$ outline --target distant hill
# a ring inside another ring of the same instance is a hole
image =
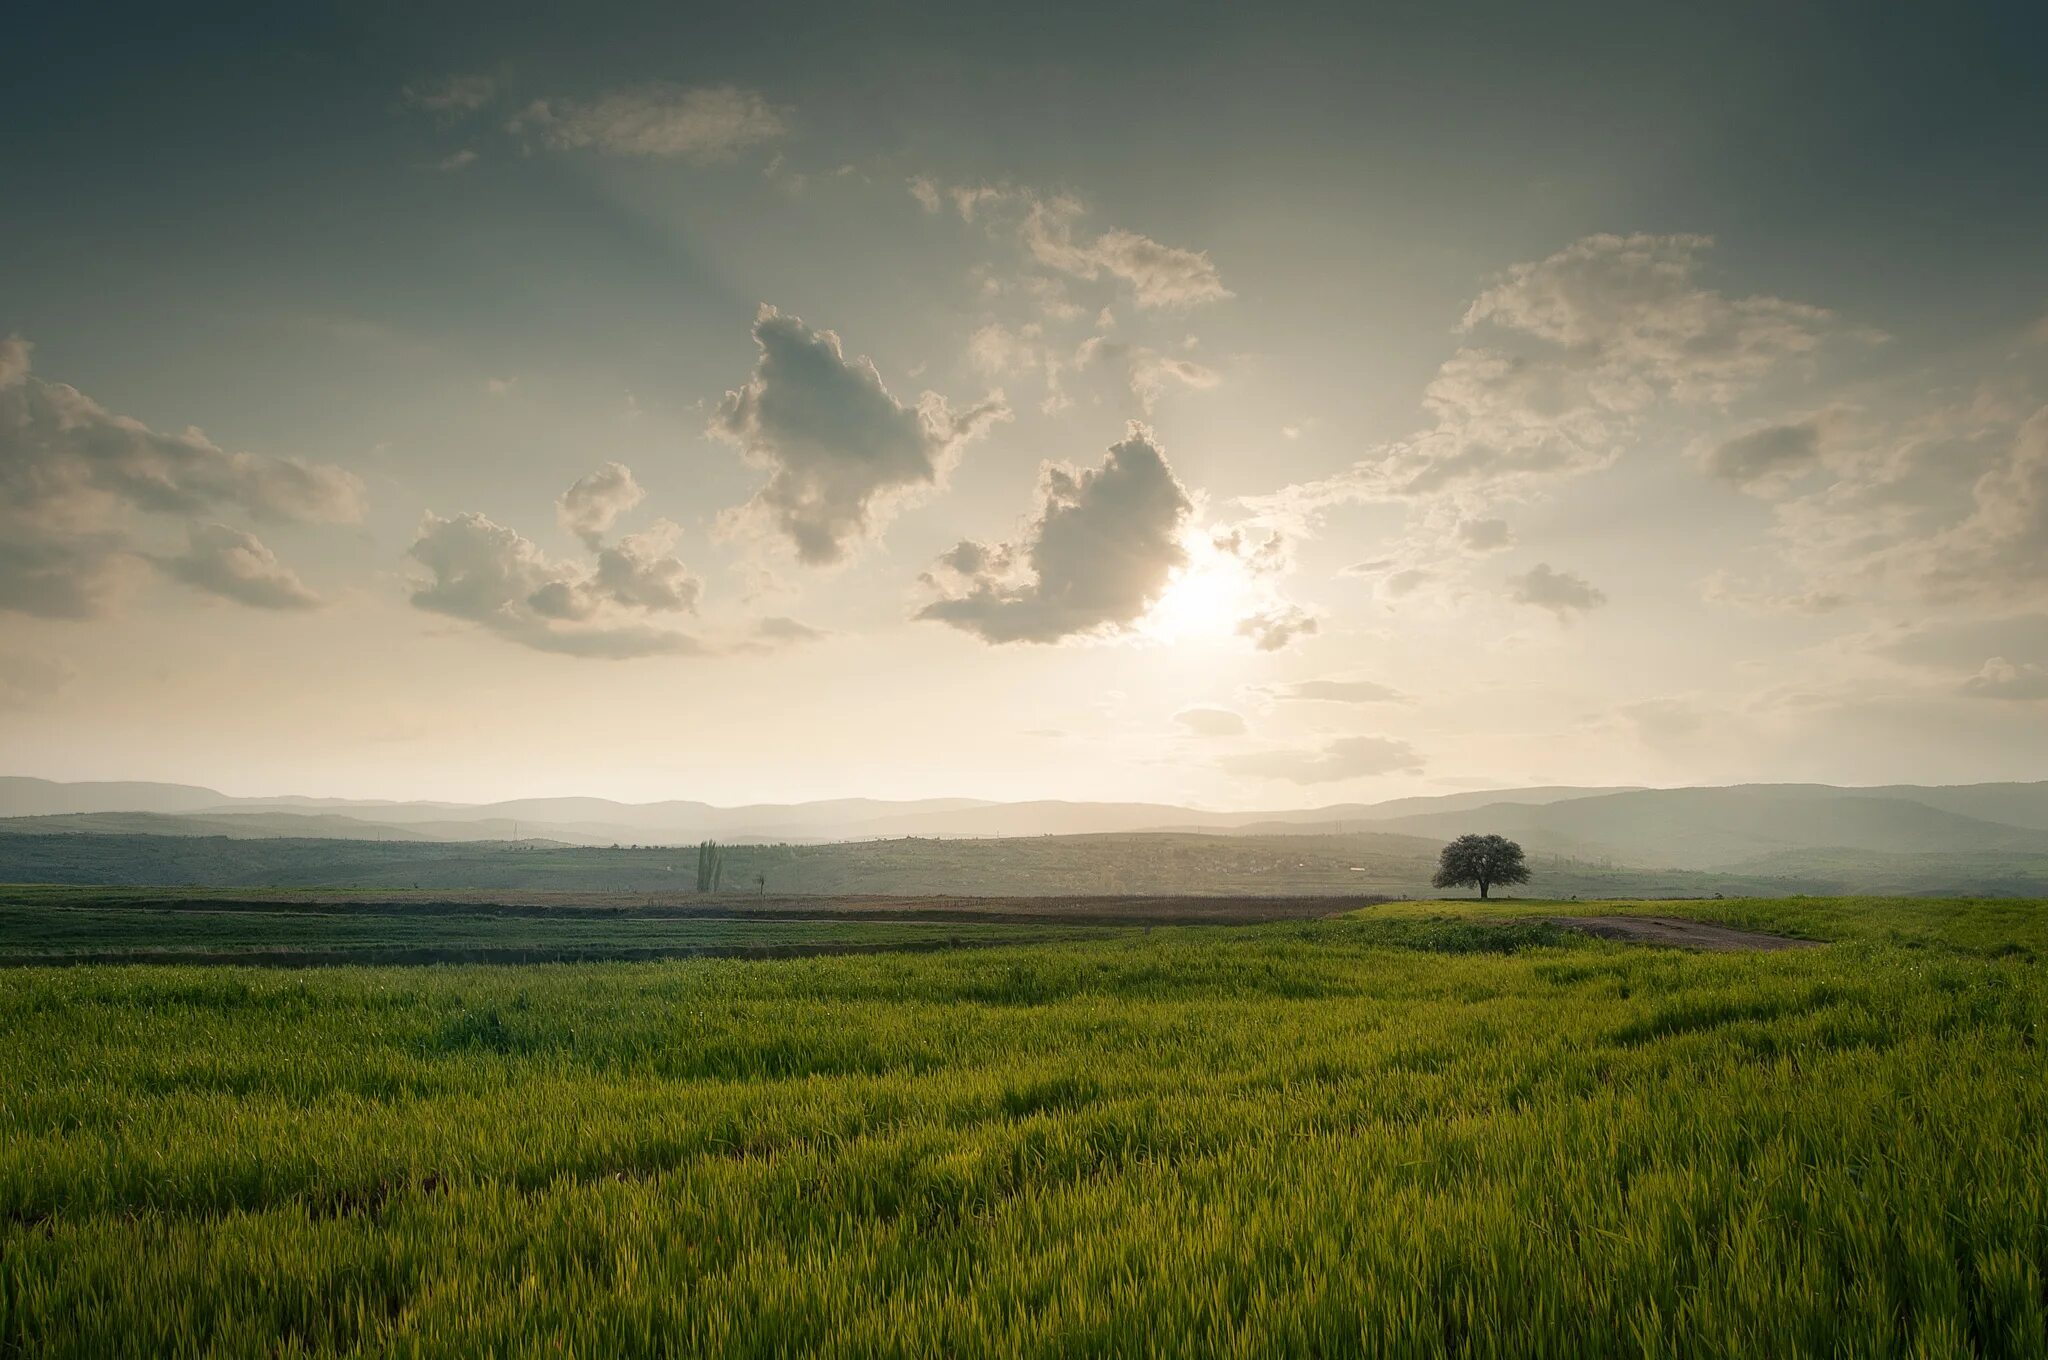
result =
[[[1413,815],[1378,822],[1380,828],[1443,838],[1480,828],[1520,840],[1527,849],[1641,865],[1691,869],[1725,868],[1781,852],[1799,850],[1887,853],[1939,852],[1984,854],[2048,849],[2048,837],[2038,830],[1961,815],[1887,792],[1879,796],[1824,786],[1762,785],[1617,793],[1536,806],[1497,803],[1469,811]]]
[[[1520,840],[1530,852],[1593,867],[1863,881],[1872,856],[1932,856],[1894,869],[1916,883],[1932,872],[1972,882],[2002,882],[1990,870],[2048,850],[2048,783],[1856,788],[1791,784],[1669,789],[1598,789],[1546,786],[1276,811],[1220,812],[1144,802],[847,799],[724,807],[684,799],[635,804],[596,798],[542,798],[475,804],[283,797],[235,798],[195,786],[139,783],[68,784],[0,777],[0,835],[50,833],[411,842],[685,846],[706,838],[739,844],[797,844],[919,838],[1063,838],[1165,832],[1239,838],[1395,835],[1433,846],[1470,830],[1496,832]]]
[[[342,816],[268,813],[219,813],[208,815],[178,815],[142,812],[91,812],[0,819],[0,835],[133,835],[183,837],[222,837],[232,839],[309,838],[318,839],[431,841],[444,839],[424,829],[382,826]]]
[[[25,777],[0,777],[0,817],[38,816],[71,813],[124,812],[185,812],[220,806],[229,801],[214,790],[184,785],[140,782],[91,782],[65,783]]]

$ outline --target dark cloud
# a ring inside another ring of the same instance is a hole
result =
[[[948,623],[992,642],[1055,642],[1070,637],[1115,631],[1134,623],[1160,595],[1174,569],[1187,561],[1180,535],[1193,506],[1149,430],[1134,423],[1126,439],[1110,449],[1100,469],[1048,465],[1043,472],[1043,506],[1021,543],[994,545],[962,543],[941,560],[935,580],[951,592],[926,606],[917,617]]]
[[[1561,618],[1567,618],[1576,613],[1600,607],[1607,602],[1607,595],[1583,578],[1572,573],[1553,569],[1548,564],[1540,563],[1525,573],[1509,578],[1510,596],[1515,602],[1551,610]]]
[[[1356,736],[1333,739],[1313,749],[1282,749],[1234,754],[1223,758],[1217,763],[1229,773],[1308,784],[1334,782],[1373,775],[1421,770],[1421,757],[1408,743],[1391,738]]]
[[[249,606],[282,610],[298,610],[318,607],[322,601],[255,536],[223,524],[213,523],[191,526],[187,550],[178,556],[153,559],[163,572],[187,585]]]
[[[1783,484],[1819,465],[1821,432],[1818,421],[1806,420],[1760,427],[1710,446],[1702,457],[1702,467],[1711,475],[1746,489],[1765,489]]]
[[[727,394],[711,426],[713,433],[738,445],[750,461],[770,472],[769,481],[742,512],[789,540],[801,561],[818,566],[840,562],[906,498],[938,485],[964,444],[1009,413],[999,391],[957,415],[937,393],[926,392],[915,408],[896,401],[866,358],[846,359],[836,333],[809,329],[800,319],[763,306],[753,332],[761,353],[748,385]]]

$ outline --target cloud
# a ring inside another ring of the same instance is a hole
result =
[[[458,172],[467,168],[478,160],[478,153],[472,148],[462,148],[434,162],[432,168],[442,172]]]
[[[1619,458],[1644,413],[1660,402],[1720,405],[1817,350],[1835,323],[1827,310],[1770,296],[1729,297],[1700,284],[1695,275],[1711,239],[1699,236],[1589,236],[1542,260],[1516,265],[1479,294],[1464,314],[1462,329],[1498,332],[1503,343],[1466,346],[1446,359],[1422,394],[1430,424],[1405,439],[1386,442],[1336,476],[1292,486],[1246,502],[1265,515],[1307,520],[1331,505],[1462,493],[1469,496],[1519,494],[1540,485],[1601,470]]]
[[[30,345],[19,337],[0,340],[0,608],[60,619],[98,615],[137,567],[136,519],[151,515],[194,516],[233,507],[265,520],[349,522],[362,517],[363,485],[354,475],[330,465],[222,449],[197,429],[167,435],[109,410],[70,386],[41,379],[30,372]]]
[[[613,460],[577,481],[557,499],[557,513],[560,524],[595,549],[620,515],[638,505],[646,495],[627,467]]]
[[[1070,195],[1045,196],[1031,189],[1007,184],[956,185],[945,189],[927,175],[909,179],[909,192],[927,212],[937,212],[949,201],[964,222],[984,221],[1015,237],[1031,261],[1062,274],[1088,281],[1111,279],[1127,287],[1140,308],[1189,308],[1234,297],[1206,252],[1170,246],[1136,232],[1116,228],[1090,235],[1078,225],[1088,210],[1082,201]]]
[[[2020,426],[2007,454],[1974,483],[1972,512],[1960,523],[1910,550],[1923,593],[1933,601],[2023,602],[2037,600],[2048,583],[2048,406],[2041,407]]]
[[[1714,244],[1703,235],[1599,234],[1584,238],[1540,261],[1515,265],[1471,304],[1462,323],[1468,330],[1487,323],[1550,342],[1578,354],[1604,404],[1620,409],[1645,404],[1661,391],[1683,400],[1723,403],[1769,374],[1775,366],[1814,350],[1833,315],[1825,309],[1769,296],[1729,297],[1696,282],[1701,255]]]
[[[191,526],[187,550],[179,556],[154,559],[161,570],[175,579],[196,588],[253,607],[283,610],[315,609],[323,602],[256,537],[226,525],[213,523]]]
[[[1267,691],[1276,698],[1285,700],[1346,703],[1408,703],[1406,696],[1384,685],[1368,680],[1315,679],[1279,686]]]
[[[1462,519],[1455,530],[1458,543],[1473,553],[1486,553],[1502,550],[1512,545],[1513,540],[1509,525],[1504,519],[1494,518]]]
[[[563,149],[592,149],[610,155],[677,158],[700,163],[731,160],[743,151],[781,139],[788,131],[786,112],[769,104],[760,94],[732,86],[684,87],[667,83],[653,83],[612,92],[590,100],[560,99],[533,102],[510,122],[507,129],[515,134],[531,133],[550,146]]]
[[[1047,267],[1090,281],[1107,274],[1128,285],[1139,307],[1191,307],[1232,297],[1206,253],[1169,246],[1138,233],[1113,229],[1092,237],[1079,233],[1076,225],[1087,209],[1078,199],[1061,196],[1048,199],[1032,198],[1024,218],[1021,237],[1032,258]]]
[[[818,640],[828,636],[827,632],[789,617],[776,616],[761,619],[756,623],[754,633],[757,638],[766,641],[782,643],[800,643]]]
[[[1124,441],[1111,447],[1100,469],[1046,465],[1042,471],[1042,506],[1022,542],[990,545],[966,540],[946,555],[929,578],[949,594],[925,606],[916,617],[948,623],[992,643],[1025,642],[1050,643],[1071,637],[1116,632],[1137,621],[1160,595],[1174,570],[1188,560],[1180,535],[1193,507],[1150,430],[1133,422]]]
[[[645,615],[695,612],[702,587],[672,551],[681,530],[667,519],[609,545],[602,540],[618,514],[641,499],[630,470],[614,462],[578,482],[557,501],[558,514],[595,555],[588,567],[560,561],[514,530],[473,512],[446,518],[429,512],[408,555],[429,573],[410,594],[415,607],[480,625],[516,643],[546,652],[617,659],[662,654],[694,654],[707,650],[695,637],[645,623]]]
[[[1294,604],[1280,604],[1253,613],[1239,620],[1235,630],[1237,634],[1250,640],[1259,651],[1275,651],[1283,649],[1297,638],[1316,634],[1320,628],[1320,619],[1308,610]]]
[[[1247,727],[1242,716],[1232,710],[1214,708],[1196,707],[1183,710],[1174,715],[1174,721],[1189,732],[1198,736],[1215,738],[1240,736],[1246,733]]]
[[[1699,455],[1702,467],[1709,475],[1756,494],[1773,494],[1820,465],[1823,426],[1817,417],[1757,427],[1705,447]]]
[[[2014,663],[2003,657],[1992,657],[1986,661],[1981,669],[1962,683],[1961,692],[1974,697],[2012,701],[2030,701],[2048,699],[2048,667],[2030,663]]]
[[[2023,664],[2048,664],[2048,613],[2025,613],[1981,618],[1938,618],[1884,632],[1867,639],[1868,650],[1888,658],[1919,667],[1950,671],[1975,664],[1991,654]]]
[[[1850,597],[1840,592],[1816,588],[1783,590],[1753,589],[1741,585],[1728,570],[1722,569],[1712,573],[1702,581],[1701,598],[1710,603],[1726,605],[1764,615],[1791,616],[1817,616],[1838,611],[1851,603]]]
[[[681,528],[665,518],[638,533],[624,536],[617,544],[600,549],[589,589],[621,607],[652,612],[689,612],[695,609],[702,586],[672,553]]]
[[[1335,738],[1314,749],[1278,749],[1227,755],[1217,763],[1228,773],[1307,784],[1334,782],[1375,775],[1421,770],[1422,759],[1409,743],[1384,737],[1356,736]]]
[[[451,122],[470,116],[484,108],[496,97],[498,86],[493,76],[472,74],[450,76],[432,81],[407,85],[401,90],[401,99],[408,107],[435,115]]]
[[[1082,343],[1076,355],[1076,365],[1085,366],[1099,361],[1122,365],[1132,393],[1138,397],[1142,411],[1149,413],[1161,397],[1172,389],[1207,390],[1218,385],[1223,377],[1215,370],[1187,358],[1165,354],[1149,347],[1125,344],[1096,336]]]
[[[1547,609],[1564,619],[1576,613],[1600,607],[1607,602],[1607,596],[1583,578],[1569,572],[1555,570],[1545,563],[1540,563],[1525,573],[1509,578],[1510,598],[1519,603]]]
[[[937,393],[925,392],[915,408],[894,399],[867,358],[846,359],[836,333],[809,329],[801,320],[764,305],[752,331],[761,352],[748,384],[728,392],[711,424],[711,433],[737,445],[750,462],[770,472],[768,483],[727,522],[762,521],[792,544],[800,561],[816,566],[837,563],[876,531],[897,506],[940,483],[965,444],[1010,413],[999,390],[958,414]]]

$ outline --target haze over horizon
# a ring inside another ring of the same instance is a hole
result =
[[[369,4],[220,16],[135,9],[115,44],[106,12],[41,10],[18,24],[37,62],[0,87],[10,205],[0,223],[0,773],[63,780],[165,780],[247,797],[693,799],[724,806],[837,798],[1140,801],[1250,812],[1533,785],[1948,784],[2039,779],[2048,762],[2048,106],[2039,96],[2039,12],[1998,4],[1919,14],[1619,7],[1259,14],[1226,6],[1051,7],[1007,15],[599,5],[573,18]]]

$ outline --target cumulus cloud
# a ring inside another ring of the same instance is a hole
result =
[[[1204,737],[1233,737],[1245,734],[1247,726],[1241,715],[1229,709],[1197,707],[1182,710],[1174,715],[1174,721],[1191,734]]]
[[[645,493],[626,466],[614,461],[578,480],[557,499],[557,511],[560,524],[595,549],[620,515],[632,509],[644,499]]]
[[[1563,618],[1604,605],[1607,601],[1606,594],[1581,577],[1569,572],[1555,570],[1545,563],[1539,563],[1527,572],[1509,578],[1510,598],[1518,603],[1546,609]]]
[[[363,485],[352,474],[331,465],[222,449],[194,427],[177,434],[162,433],[107,409],[69,385],[43,380],[30,371],[30,346],[22,339],[0,340],[0,608],[62,619],[97,615],[137,565],[136,520],[147,515],[190,516],[232,507],[266,520],[347,522],[361,518]]]
[[[590,587],[596,594],[622,607],[653,612],[687,612],[695,609],[700,592],[700,584],[673,553],[681,528],[665,518],[638,533],[624,536],[616,544],[600,549]]]
[[[1364,679],[1315,679],[1278,686],[1268,691],[1276,698],[1286,700],[1346,703],[1408,703],[1406,696],[1382,684]]]
[[[1251,641],[1260,651],[1275,651],[1283,649],[1298,638],[1315,634],[1320,630],[1320,620],[1314,613],[1297,605],[1283,603],[1259,610],[1239,620],[1235,632]]]
[[[1979,671],[1964,681],[1961,687],[1963,693],[1974,697],[2012,701],[2031,701],[2048,699],[2048,667],[2031,663],[2015,663],[2003,657],[1991,657]]]
[[[1193,505],[1149,429],[1133,422],[1125,440],[1113,446],[1099,469],[1048,465],[1042,470],[1042,506],[1021,542],[994,545],[965,541],[943,557],[928,579],[947,593],[920,610],[918,617],[947,623],[994,643],[1025,642],[1052,643],[1071,637],[1118,631],[1137,621],[1160,595],[1173,572],[1188,557],[1180,539]]]
[[[695,612],[701,586],[672,551],[681,530],[667,519],[609,545],[602,538],[618,514],[639,500],[639,488],[626,467],[610,464],[575,484],[556,504],[564,525],[581,536],[595,558],[588,566],[559,561],[516,531],[475,512],[446,517],[428,513],[408,555],[428,573],[411,594],[411,602],[420,609],[475,623],[524,646],[563,654],[617,659],[662,654],[690,654],[706,650],[696,637],[645,623],[646,615]]]
[[[610,155],[677,158],[699,163],[731,160],[743,151],[781,139],[788,130],[786,114],[757,93],[731,86],[684,87],[668,83],[654,83],[611,92],[590,100],[562,99],[534,101],[512,120],[507,129],[516,134],[531,134],[554,148],[595,150]]]
[[[802,562],[814,565],[836,564],[876,531],[897,506],[940,483],[966,443],[1009,414],[1000,390],[958,413],[938,394],[926,391],[914,408],[892,397],[870,360],[845,357],[836,333],[812,330],[797,318],[763,306],[753,332],[761,353],[747,385],[727,394],[711,424],[712,433],[737,445],[749,461],[770,473],[766,485],[728,523],[760,522],[787,539]]]
[[[1423,761],[1411,745],[1396,739],[1368,736],[1339,737],[1312,749],[1280,749],[1232,754],[1217,762],[1228,773],[1307,784],[1328,783],[1375,775],[1421,770]]]
[[[180,555],[155,559],[164,573],[192,587],[253,607],[288,610],[316,608],[322,601],[255,536],[220,523],[192,525],[186,551]]]

